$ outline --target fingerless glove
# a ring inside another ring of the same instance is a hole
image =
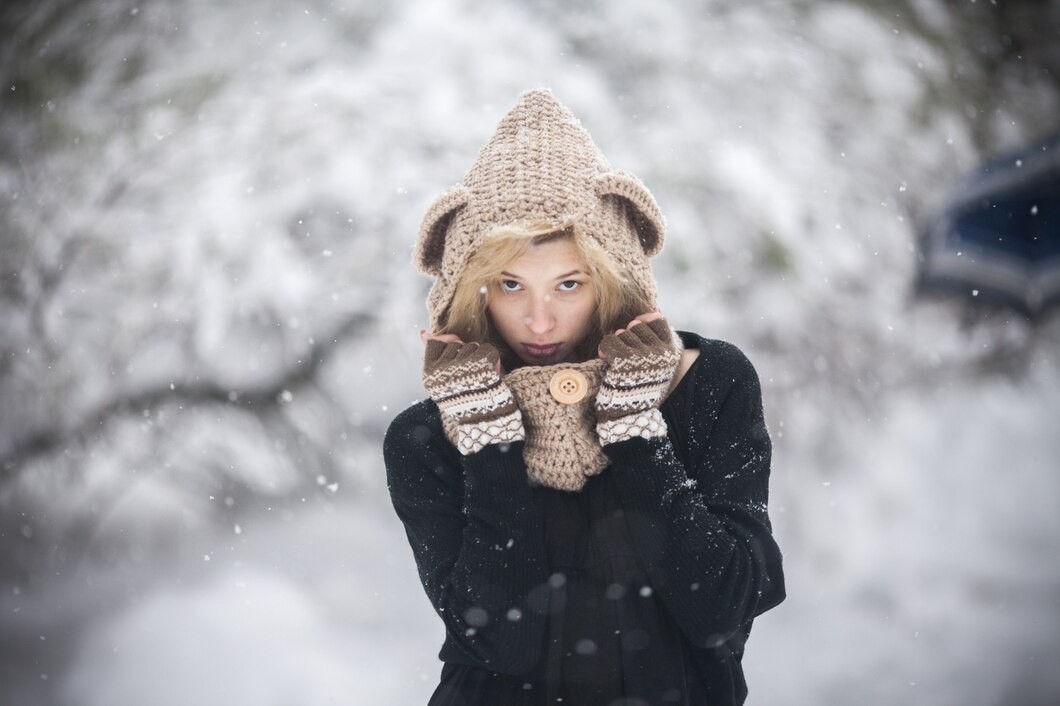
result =
[[[658,407],[674,378],[681,356],[680,340],[664,318],[649,322],[636,325],[618,334],[609,334],[601,341],[600,350],[608,364],[596,399],[597,431],[601,444],[606,445],[635,437],[651,438],[665,436],[666,424]]]
[[[502,380],[499,373],[499,353],[491,344],[469,343],[449,343],[431,338],[426,345],[423,376],[424,387],[443,413],[456,420],[458,433],[456,443],[459,451],[465,455],[475,453],[490,444],[508,443],[524,439],[524,428],[521,414],[508,387]]]

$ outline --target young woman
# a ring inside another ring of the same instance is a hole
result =
[[[648,259],[662,248],[663,220],[652,196],[633,175],[613,171],[578,121],[546,91],[528,91],[502,122],[462,182],[438,197],[423,221],[416,256],[420,269],[436,278],[427,301],[432,330],[420,333],[426,345],[423,378],[429,398],[400,413],[387,431],[384,453],[392,501],[406,531],[425,591],[445,625],[441,679],[429,705],[722,705],[744,703],[746,689],[740,662],[753,619],[785,598],[780,552],[772,536],[766,508],[771,447],[763,416],[758,378],[748,359],[732,345],[673,330],[656,307],[656,289]]]

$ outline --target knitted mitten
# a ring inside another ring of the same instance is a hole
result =
[[[617,335],[609,334],[601,340],[600,349],[609,365],[596,399],[597,431],[601,444],[606,445],[638,436],[645,438],[659,437],[666,435],[666,424],[658,408],[673,379],[681,357],[680,340],[664,318],[636,325]]]
[[[467,343],[449,343],[432,339],[427,342],[424,362],[423,381],[428,393],[442,412],[456,420],[458,430],[457,447],[463,455],[473,454],[489,444],[513,442],[524,439],[524,430],[521,414],[514,401],[510,389],[501,379],[499,372],[499,353],[491,344]]]

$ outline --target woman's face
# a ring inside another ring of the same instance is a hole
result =
[[[569,237],[533,245],[506,268],[490,293],[487,309],[494,326],[505,342],[525,364],[544,365],[573,361],[577,347],[592,331],[597,300],[587,269]]]

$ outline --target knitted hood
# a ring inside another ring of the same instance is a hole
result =
[[[523,93],[515,107],[501,120],[495,132],[461,182],[445,191],[430,206],[421,224],[414,260],[420,271],[436,278],[426,302],[434,332],[443,326],[463,269],[486,235],[499,226],[548,220],[560,227],[573,222],[614,260],[620,272],[641,288],[654,307],[657,293],[648,258],[658,253],[663,245],[665,224],[659,207],[647,188],[632,174],[613,170],[580,122],[544,88]]]

